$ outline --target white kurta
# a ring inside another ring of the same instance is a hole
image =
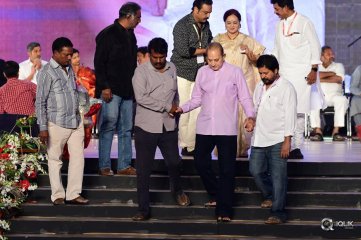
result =
[[[311,85],[308,85],[306,79],[305,79],[311,70],[313,64],[320,64],[320,44],[312,22],[304,16],[295,12],[293,15],[286,19],[280,21],[277,26],[275,40],[275,46],[272,53],[277,57],[280,65],[280,75],[292,83],[297,93],[297,113],[309,113],[311,109],[319,108],[323,105],[322,100],[322,96],[318,81],[315,85],[312,91],[314,96],[312,102],[313,108],[311,105]]]

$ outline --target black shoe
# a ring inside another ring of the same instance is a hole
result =
[[[288,159],[304,159],[303,155],[300,150],[301,149],[295,148],[297,149],[292,150],[289,155]]]
[[[187,148],[182,148],[181,155],[184,156],[194,156],[194,150],[192,151],[188,151]]]

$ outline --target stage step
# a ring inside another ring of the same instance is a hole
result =
[[[12,220],[11,231],[8,235],[10,239],[190,239],[224,239],[301,238],[305,239],[318,238],[361,238],[361,177],[359,173],[361,168],[360,163],[324,163],[290,162],[287,207],[289,221],[281,225],[265,225],[264,222],[269,210],[260,208],[261,196],[248,172],[248,162],[243,160],[237,161],[237,170],[234,219],[231,223],[216,223],[214,216],[214,208],[204,208],[204,203],[208,201],[208,196],[204,189],[200,179],[195,172],[193,161],[189,160],[184,160],[182,181],[185,192],[189,195],[192,202],[191,206],[185,207],[177,206],[169,189],[169,181],[163,161],[154,161],[154,172],[150,179],[152,208],[152,218],[145,222],[134,222],[130,219],[137,211],[136,176],[116,176],[110,177],[100,176],[88,166],[93,160],[87,159],[84,181],[83,195],[91,200],[88,206],[69,205],[61,206],[53,206],[50,201],[50,190],[48,176],[44,175],[39,176],[39,188],[30,195],[28,203],[24,204],[19,217]],[[352,221],[353,225],[352,229],[338,226],[334,226],[334,231],[325,231],[321,229],[321,220],[328,217],[334,221]],[[66,183],[67,174],[62,174],[63,182]]]
[[[20,231],[24,234],[45,234],[50,235],[57,234],[61,234],[65,237],[70,234],[81,234],[86,235],[104,233],[120,234],[127,233],[149,234],[204,235],[227,235],[267,237],[273,236],[287,238],[307,238],[316,236],[326,238],[353,238],[360,235],[359,226],[354,226],[354,229],[348,229],[340,228],[333,231],[323,231],[320,227],[320,221],[288,221],[287,223],[279,225],[265,225],[262,220],[235,220],[230,223],[218,223],[214,220],[196,219],[192,221],[187,219],[179,220],[164,220],[154,219],[144,222],[134,222],[127,218],[97,218],[75,217],[41,217],[37,216],[27,217],[23,216],[13,220],[13,232]]]

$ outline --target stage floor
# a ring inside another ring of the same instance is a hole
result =
[[[343,142],[334,142],[330,139],[326,139],[322,142],[313,142],[306,140],[301,150],[305,158],[301,160],[290,160],[288,161],[307,162],[361,162],[361,142],[355,141],[347,140]],[[98,158],[98,139],[92,139],[87,149],[85,149],[85,158]],[[111,154],[111,158],[117,158],[118,153],[117,146],[118,140],[116,135],[114,136]],[[155,159],[163,159],[162,155],[157,148]],[[133,140],[133,158],[135,158],[136,154]],[[182,157],[185,159],[192,159],[189,157]],[[214,156],[212,157],[215,159],[218,157]]]

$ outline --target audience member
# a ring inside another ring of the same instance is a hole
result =
[[[236,9],[229,9],[224,14],[223,19],[225,23],[226,33],[219,34],[212,40],[220,43],[224,49],[225,53],[225,61],[241,68],[245,77],[249,91],[252,97],[257,82],[259,81],[259,76],[255,65],[258,58],[264,51],[265,47],[258,43],[255,39],[240,32],[241,24],[241,15]],[[251,134],[247,134],[243,126],[243,123],[246,118],[246,116],[241,106],[240,105],[239,114],[239,129],[237,141],[237,157],[248,157],[248,150],[250,146]]]
[[[133,79],[133,84],[137,107],[135,122],[135,145],[137,156],[136,160],[137,180],[137,185],[139,212],[132,219],[138,221],[146,220],[150,217],[149,200],[149,181],[156,149],[158,146],[163,156],[169,173],[171,190],[178,204],[182,206],[190,205],[190,201],[188,197],[183,191],[181,186],[180,171],[181,160],[178,150],[178,136],[177,125],[174,116],[179,101],[176,86],[177,76],[174,64],[166,61],[168,46],[165,40],[161,38],[155,38],[150,41],[148,47],[151,61],[141,65],[136,70]]]
[[[47,62],[42,60],[41,59],[41,47],[39,43],[35,42],[30,42],[27,46],[27,53],[29,57],[29,59],[24,61],[19,64],[20,68],[19,75],[19,79],[24,80],[30,81],[36,84],[37,84],[37,78],[36,78],[39,71]]]
[[[347,110],[348,106],[348,99],[344,95],[343,87],[342,87],[344,79],[345,72],[343,64],[334,62],[335,58],[332,48],[328,46],[324,46],[321,50],[321,60],[322,64],[319,67],[319,74],[321,85],[322,90],[324,94],[327,106],[334,106],[334,127],[332,133],[333,141],[343,141],[346,139],[339,134],[339,128],[344,127],[345,123],[345,114]],[[315,129],[315,135],[310,137],[310,141],[323,141],[323,133],[321,129],[320,110],[312,110],[310,115],[310,119],[311,127]]]
[[[254,110],[252,100],[243,74],[241,69],[224,61],[224,52],[222,47],[219,43],[213,42],[207,47],[207,59],[208,65],[200,68],[197,75],[194,88],[191,99],[177,109],[177,112],[185,113],[202,106],[198,119],[197,119],[195,153],[194,160],[196,168],[210,197],[210,201],[205,205],[216,206],[216,215],[217,221],[223,222],[227,222],[231,221],[232,215],[236,161],[239,103],[241,103],[248,118],[245,121],[244,125],[247,131],[252,131],[254,124]],[[217,178],[212,168],[212,160],[211,153],[215,146],[218,150],[219,178]]]
[[[4,65],[4,69],[3,71],[7,81],[0,89],[0,114],[6,113],[9,114],[30,115],[35,113],[36,86],[34,83],[30,82],[22,81],[18,79],[19,75],[19,64],[13,61],[7,61]]]
[[[138,65],[142,64],[149,61],[149,57],[148,48],[145,46],[141,47],[140,46],[137,50],[137,59]]]
[[[193,3],[192,11],[177,22],[173,30],[174,46],[173,52],[171,60],[175,65],[177,69],[177,81],[180,104],[184,103],[190,99],[195,84],[195,80],[198,69],[204,65],[204,55],[206,52],[206,48],[212,39],[212,35],[208,20],[212,11],[213,0],[195,0]],[[182,148],[182,156],[194,156],[196,119],[199,113],[200,109],[196,109],[190,113],[184,114],[180,117],[179,124],[179,143]]]
[[[128,175],[135,175],[137,171],[131,166],[132,152],[131,134],[133,119],[133,94],[132,79],[137,63],[137,43],[134,30],[141,20],[141,8],[137,3],[129,2],[121,6],[119,13],[119,18],[115,20],[113,24],[102,30],[96,37],[96,49],[94,62],[96,77],[96,97],[102,99],[103,101],[99,119],[99,171],[100,175],[109,176],[115,175],[111,169],[111,162],[110,155],[114,132],[117,128],[118,136],[118,153],[117,174]]]
[[[3,73],[3,70],[5,62],[3,59],[0,59],[0,87],[4,85],[6,83],[6,79]]]
[[[290,152],[289,159],[303,159],[303,155],[300,149],[304,141],[305,115],[309,113],[313,104],[317,106],[317,102],[321,102],[322,96],[317,96],[311,103],[311,89],[313,84],[316,83],[318,67],[320,63],[320,44],[312,22],[307,18],[294,10],[293,0],[270,0],[273,5],[275,14],[280,17],[281,21],[277,25],[274,49],[273,53],[278,59],[280,67],[280,75],[292,83],[297,93],[297,128],[292,143],[292,151]],[[317,88],[317,84],[312,87]]]
[[[47,145],[48,161],[48,167],[51,189],[51,200],[54,205],[61,205],[65,203],[64,199],[73,204],[87,204],[88,200],[81,196],[84,166],[84,128],[79,111],[78,91],[76,87],[75,76],[70,64],[73,48],[73,43],[67,38],[62,37],[55,39],[52,45],[53,55],[49,62],[39,71],[36,100],[36,113],[40,130],[39,136],[41,141]],[[70,159],[68,168],[67,187],[65,192],[62,182],[61,175],[61,168],[63,163],[61,157],[65,144],[68,144]]]
[[[350,90],[353,95],[351,101],[350,111],[350,115],[353,116],[353,121],[354,119],[357,135],[360,141],[361,141],[361,65],[359,65],[354,71],[352,75],[351,81],[351,85]]]
[[[271,55],[262,55],[257,61],[257,65],[262,81],[256,87],[253,100],[256,107],[256,124],[253,135],[251,153],[249,163],[249,168],[250,172],[255,179],[256,184],[263,196],[264,200],[261,204],[261,208],[271,208],[270,215],[265,222],[267,224],[278,224],[286,221],[287,216],[285,210],[287,186],[287,160],[291,147],[291,138],[294,134],[296,126],[297,112],[297,99],[295,90],[292,84],[284,78],[279,76],[279,65],[277,59]]]

